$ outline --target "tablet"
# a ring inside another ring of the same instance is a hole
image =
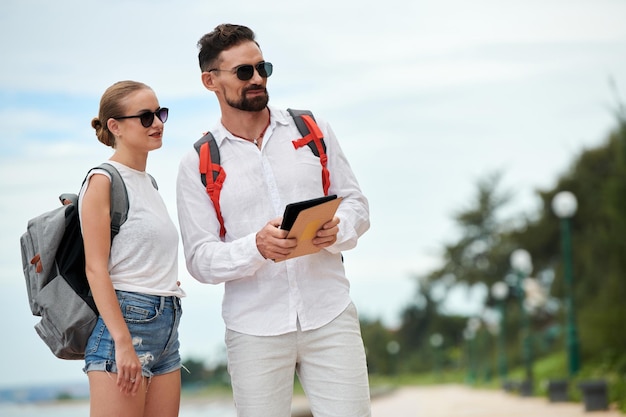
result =
[[[285,209],[282,222],[280,228],[284,230],[291,230],[292,227],[299,213],[304,210],[324,203],[333,200],[337,198],[337,195],[330,195],[326,196],[302,201],[288,204]]]

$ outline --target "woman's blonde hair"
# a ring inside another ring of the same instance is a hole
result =
[[[143,83],[134,81],[127,80],[117,82],[109,87],[101,97],[98,117],[93,118],[90,125],[95,129],[98,140],[108,146],[115,148],[115,137],[111,131],[107,128],[107,121],[111,118],[124,115],[125,107],[122,101],[130,94],[143,89],[150,89],[150,87]]]

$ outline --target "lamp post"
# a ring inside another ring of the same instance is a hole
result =
[[[440,333],[435,333],[431,335],[429,340],[434,352],[435,373],[437,378],[441,377],[440,376],[440,348],[443,343],[443,337]]]
[[[523,330],[523,335],[522,348],[525,371],[525,380],[521,389],[522,395],[527,396],[532,395],[533,389],[532,349],[531,342],[530,318],[525,306],[525,292],[523,288],[523,280],[529,276],[533,269],[531,257],[528,251],[521,249],[517,249],[511,254],[510,263],[517,276],[516,285],[517,294],[520,300],[520,308]]]
[[[398,362],[397,357],[400,350],[400,345],[396,340],[392,340],[387,343],[386,349],[389,354],[391,362],[390,371],[392,375],[397,374],[398,370]]]
[[[505,300],[508,294],[508,285],[504,282],[500,281],[493,284],[491,290],[492,295],[496,301],[500,315],[500,322],[498,330],[499,345],[498,350],[498,366],[500,378],[503,380],[506,378],[507,374],[506,345],[506,335],[505,331],[506,327],[506,321]]]
[[[474,345],[474,340],[481,325],[480,319],[476,317],[470,317],[467,322],[466,327],[463,332],[463,336],[467,343],[468,372],[467,380],[471,384],[475,384],[477,377],[476,361]]]
[[[570,378],[578,372],[580,368],[579,343],[576,324],[574,308],[573,281],[572,253],[570,229],[570,220],[576,212],[577,208],[577,201],[575,195],[568,191],[561,191],[555,195],[552,201],[552,208],[554,212],[560,219],[563,261],[564,277],[566,296],[565,302],[566,306],[567,323],[566,327],[568,356],[568,367]]]

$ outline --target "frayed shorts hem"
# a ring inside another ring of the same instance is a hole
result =
[[[106,361],[94,361],[96,362],[91,362],[82,369],[85,374],[93,371],[97,371],[111,373],[116,373],[118,372],[116,364],[114,362]],[[164,375],[182,369],[182,363],[178,363],[166,368],[160,368],[157,372],[153,372],[142,367],[142,376],[147,378],[151,378],[154,376]]]

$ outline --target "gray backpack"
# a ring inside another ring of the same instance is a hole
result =
[[[71,204],[56,208],[28,221],[27,231],[20,238],[22,261],[31,312],[35,316],[40,316],[41,320],[35,326],[35,330],[54,354],[60,359],[83,359],[87,341],[96,323],[98,316],[97,308],[91,294],[85,271],[85,263],[84,250],[78,211],[78,196],[74,194],[61,194],[60,201],[69,200]],[[111,175],[111,240],[116,235],[127,218],[129,205],[126,187],[121,176],[115,167],[105,162],[94,169],[103,169]],[[153,186],[158,187],[152,177]]]

